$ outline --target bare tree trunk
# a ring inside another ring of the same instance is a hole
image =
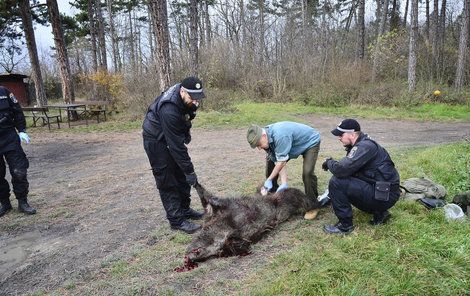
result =
[[[389,0],[385,0],[382,13],[382,17],[380,25],[380,30],[379,28],[380,35],[381,35],[385,34],[386,30],[386,25],[388,17],[388,14]]]
[[[258,1],[259,15],[259,55],[260,53],[259,60],[259,65],[261,69],[264,64],[264,56],[266,51],[265,38],[265,12],[264,1],[260,0],[262,1]]]
[[[201,47],[204,47],[206,43],[205,28],[205,17],[206,13],[204,3],[206,1],[200,1],[199,4],[199,9],[201,17],[199,18],[198,19],[198,27],[199,27],[198,31],[200,38],[199,37]]]
[[[116,72],[120,72],[121,70],[120,63],[118,63],[119,59],[119,54],[117,40],[116,32],[114,22],[114,17],[112,9],[113,3],[114,0],[107,0],[107,8],[109,20],[109,25],[111,38],[112,52],[112,58],[114,70]]]
[[[82,66],[81,61],[80,63],[81,54],[77,46],[76,45],[71,48],[75,50],[75,60],[77,65],[78,71],[76,72],[81,73],[87,73],[86,69],[83,69]]]
[[[409,92],[415,91],[416,86],[416,73],[417,53],[417,49],[418,27],[418,0],[411,0],[411,27],[410,34],[409,53],[408,76],[408,88]]]
[[[37,48],[34,34],[29,0],[19,0],[20,12],[25,33],[25,37],[29,55],[31,64],[32,72],[32,78],[35,85],[36,101],[39,106],[47,106],[47,98],[44,90],[44,86],[37,52]]]
[[[63,98],[66,103],[71,103],[75,101],[75,97],[72,77],[68,58],[67,49],[65,45],[63,33],[59,11],[58,6],[56,0],[47,0],[46,2],[48,7],[52,28],[59,66],[61,76],[62,84],[62,92]]]
[[[143,57],[142,49],[141,32],[140,30],[136,30],[136,41],[137,47],[136,58],[137,64],[136,62],[137,68],[137,72],[140,76],[143,72],[142,73],[143,66],[143,62],[142,55]]]
[[[405,29],[407,26],[407,19],[409,7],[409,1],[411,0],[406,0],[405,9],[404,15],[404,19]],[[428,1],[430,0],[425,0]]]
[[[150,60],[156,67],[156,57],[158,54],[156,51],[156,39],[157,37],[154,24],[155,24],[155,16],[152,12],[152,3],[148,2],[147,4],[147,8],[149,17],[149,37],[148,35],[149,40],[150,54]]]
[[[212,37],[211,28],[211,24],[209,11],[209,7],[208,0],[206,0],[204,1],[205,9],[205,31],[207,46],[210,47],[211,45]]]
[[[438,61],[438,39],[439,25],[438,18],[439,14],[438,7],[438,0],[434,0],[434,8],[432,18],[432,60],[433,64],[432,69],[434,69],[434,73],[432,77],[436,76]]]
[[[392,11],[390,21],[390,32],[399,28],[399,14],[397,6],[397,0],[392,0]]]
[[[98,25],[98,39],[99,43],[100,61],[100,68],[105,71],[107,72],[108,68],[107,63],[106,42],[105,41],[104,22],[102,13],[101,4],[101,0],[96,0],[96,8],[95,6]]]
[[[307,19],[307,17],[306,0],[301,0],[301,7],[302,25],[302,44],[305,44],[307,38],[306,37]]]
[[[98,59],[96,43],[96,37],[95,16],[95,4],[93,0],[88,0],[88,8],[89,26],[91,41],[92,53],[92,57],[93,71],[96,73],[98,69]]]
[[[376,45],[374,49],[373,67],[372,70],[372,81],[375,82],[379,71],[379,62],[380,64],[379,57],[380,38],[384,33],[385,35],[385,31],[387,20],[388,12],[389,0],[385,0],[385,2],[382,9],[383,9],[382,14],[381,20],[380,22],[379,33],[377,37],[377,41],[375,43]]]
[[[198,74],[198,66],[199,68],[198,61],[198,13],[197,0],[190,0],[190,14],[189,12],[190,20],[190,38],[189,36],[190,43],[189,50],[190,58],[189,56],[190,64],[190,70],[191,74],[197,76]]]
[[[441,12],[439,18],[438,41],[437,58],[438,72],[439,76],[443,76],[440,74],[443,72],[444,68],[444,62],[443,64],[444,56],[444,44],[445,40],[446,20],[446,0],[442,0],[441,7]]]
[[[375,0],[376,4],[375,18],[377,22],[376,22],[377,24],[374,29],[375,29],[375,38],[379,38],[377,37],[381,35],[380,27],[381,23],[380,19],[381,20],[382,2],[381,0]]]
[[[346,32],[349,32],[352,21],[356,7],[357,7],[357,3],[354,1],[351,2],[351,8],[350,6],[348,17],[346,18],[345,29]],[[359,3],[360,0],[358,0]]]
[[[135,71],[136,67],[136,63],[135,44],[133,24],[132,12],[130,8],[128,11],[128,17],[129,25],[128,23],[129,33],[128,38],[127,38],[129,42],[129,50],[131,66],[132,71]]]
[[[241,25],[241,30],[242,32],[241,41],[244,45],[245,44],[247,40],[246,26],[245,11],[245,7],[244,2],[245,1],[241,0],[239,2],[240,13]]]
[[[428,42],[429,42],[430,38],[430,6],[429,4],[430,0],[425,0],[426,4],[426,10],[425,14],[426,16],[426,20],[425,35]]]
[[[158,60],[160,79],[160,86],[162,92],[170,86],[170,65],[169,42],[169,34],[168,23],[167,8],[167,4],[166,0],[151,0],[152,10],[154,17],[154,27],[156,31],[157,39],[156,43],[157,47],[159,62]]]
[[[357,25],[358,33],[357,35],[358,37],[356,54],[356,58],[363,60],[364,56],[365,36],[365,1],[365,0],[358,0],[359,4],[358,9],[358,21]]]
[[[465,58],[467,54],[467,47],[469,35],[470,10],[470,0],[464,0],[464,5],[462,13],[461,22],[461,26],[459,47],[459,51],[457,64],[456,71],[456,76],[454,86],[457,90],[461,90],[464,84],[465,68]]]

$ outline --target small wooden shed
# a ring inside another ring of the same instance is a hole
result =
[[[0,74],[0,85],[5,87],[14,94],[17,99],[22,106],[28,106],[30,102],[30,98],[29,93],[28,84],[24,82],[24,79],[28,77],[27,75],[11,73],[6,73],[4,74]]]

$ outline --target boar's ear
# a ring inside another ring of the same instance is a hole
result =
[[[212,207],[214,211],[217,211],[223,209],[227,207],[227,200],[216,197],[212,197],[209,199],[209,203]]]

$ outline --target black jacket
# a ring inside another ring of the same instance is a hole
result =
[[[15,129],[19,132],[25,132],[26,128],[26,123],[24,115],[20,105],[13,94],[9,90],[4,87],[0,86],[0,131],[11,130]]]
[[[354,146],[346,147],[347,155],[339,161],[329,160],[327,163],[329,171],[335,176],[339,178],[354,177],[367,181],[370,183],[377,181],[387,181],[394,185],[399,185],[399,174],[394,165],[387,151],[373,140],[367,135],[367,134],[361,133],[360,134]]]
[[[165,142],[168,149],[176,162],[185,174],[190,174],[194,172],[194,167],[189,156],[186,145],[190,142],[191,138],[190,133],[191,121],[196,115],[195,110],[192,110],[184,104],[180,94],[180,84],[176,84],[160,95],[149,107],[143,123],[143,135],[145,139]]]

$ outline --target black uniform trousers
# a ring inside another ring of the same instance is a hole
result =
[[[29,162],[23,150],[18,136],[14,130],[10,131],[4,131],[0,132],[0,138],[2,142],[0,145],[0,202],[8,202],[10,195],[10,187],[7,180],[5,179],[6,175],[6,163],[8,164],[13,191],[17,199],[27,198],[29,190],[29,184],[27,178],[27,170],[29,167]]]
[[[333,209],[340,222],[345,226],[350,226],[353,224],[352,220],[353,218],[352,205],[361,210],[368,213],[375,214],[383,213],[394,205],[398,201],[400,193],[398,186],[397,186],[396,190],[391,190],[388,201],[380,201],[375,199],[375,185],[366,182],[355,177],[339,178],[333,176],[329,182],[329,197],[331,198]]]
[[[190,193],[191,187],[187,184],[184,172],[180,168],[172,157],[165,141],[159,141],[149,138],[144,137],[143,144],[148,157],[164,209],[165,209],[167,218],[172,226],[179,226],[182,221],[186,219],[186,214],[189,209],[190,203]]]

